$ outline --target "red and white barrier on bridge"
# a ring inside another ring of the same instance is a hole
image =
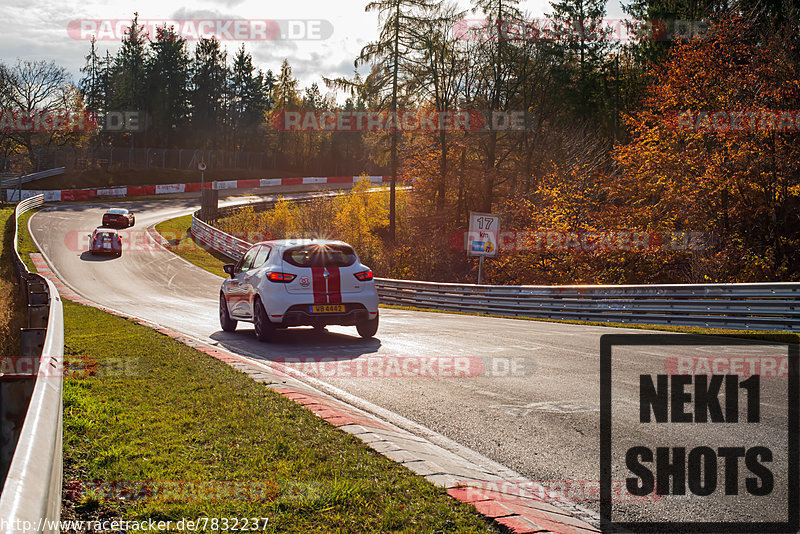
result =
[[[199,192],[201,188],[201,182],[181,184],[166,184],[101,188],[53,190],[21,190],[21,200],[42,194],[46,202],[61,201],[90,200],[102,198],[145,196],[193,192]],[[356,184],[361,178],[366,178],[375,183],[382,183],[390,180],[391,176],[337,176],[335,177],[305,177],[253,179],[205,182],[204,188],[221,190],[298,185],[335,184]],[[16,190],[8,190],[9,201],[15,201],[19,200]]]

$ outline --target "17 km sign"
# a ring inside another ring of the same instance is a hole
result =
[[[467,252],[469,256],[488,256],[492,257],[496,255],[498,247],[498,239],[500,232],[500,216],[495,214],[490,214],[475,212],[471,212],[468,235]]]

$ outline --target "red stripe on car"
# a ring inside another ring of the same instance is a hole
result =
[[[314,304],[327,304],[326,291],[326,281],[323,275],[324,271],[324,267],[312,267],[312,286],[314,297]]]
[[[340,271],[338,266],[328,268],[329,273],[328,284],[328,303],[342,303]]]

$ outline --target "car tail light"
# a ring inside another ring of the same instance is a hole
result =
[[[364,282],[373,280],[373,274],[372,270],[367,270],[365,271],[359,272],[354,274],[355,277],[360,281]]]
[[[280,283],[288,283],[292,281],[297,276],[294,274],[278,272],[271,272],[266,276],[270,281]]]

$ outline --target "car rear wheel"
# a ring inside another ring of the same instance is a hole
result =
[[[377,314],[374,319],[370,320],[369,319],[359,322],[356,327],[359,335],[363,338],[370,338],[374,337],[377,332],[379,323],[379,317]]]
[[[223,331],[230,332],[234,331],[236,329],[238,321],[231,318],[228,311],[225,299],[223,294],[221,292],[220,296],[219,307],[219,314],[220,324]]]
[[[269,341],[273,338],[276,328],[270,321],[266,311],[263,306],[260,299],[256,299],[254,305],[254,319],[255,333],[258,340],[263,341]]]

